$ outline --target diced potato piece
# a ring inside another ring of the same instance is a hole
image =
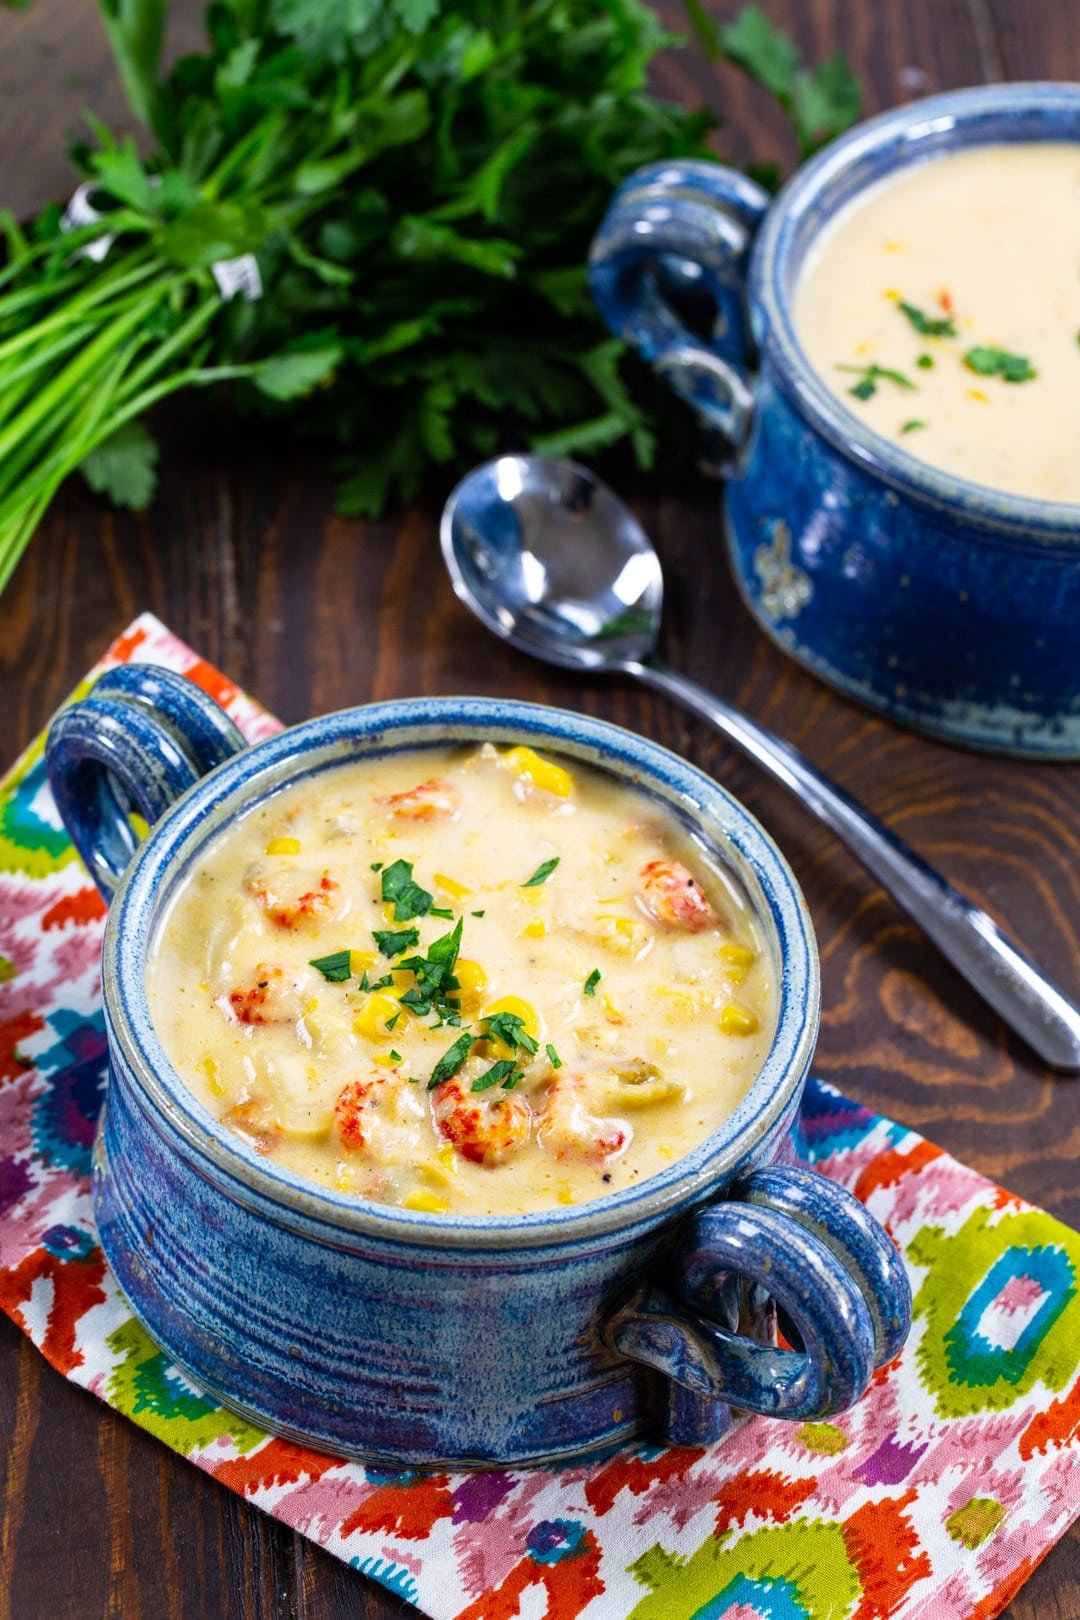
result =
[[[742,1037],[751,1035],[759,1029],[759,1020],[754,1012],[741,1003],[732,1002],[725,1005],[721,1011],[719,1019],[720,1028],[725,1034]]]
[[[280,855],[295,855],[301,852],[301,841],[294,837],[274,837],[266,847],[266,854],[271,856]]]
[[[504,763],[515,775],[539,789],[561,798],[569,798],[573,787],[573,780],[569,771],[549,760],[543,758],[531,748],[519,745],[510,749],[504,756]]]
[[[487,987],[487,977],[480,964],[470,959],[459,958],[454,968],[454,975],[459,981],[459,990],[455,993],[462,1013],[469,1017],[475,1017],[479,1010]]]
[[[699,998],[691,988],[676,988],[664,985],[656,985],[656,993],[665,998],[671,1015],[683,1021],[688,1021],[696,1017],[700,1010]]]
[[[465,885],[444,874],[438,872],[434,874],[433,880],[436,887],[445,894],[454,899],[463,899],[471,896],[473,891]]]
[[[402,1207],[411,1210],[430,1213],[447,1213],[450,1207],[447,1200],[433,1192],[423,1189],[415,1189],[402,1200]]]

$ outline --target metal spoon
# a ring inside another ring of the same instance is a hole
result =
[[[1080,1071],[1080,1011],[994,923],[882,823],[784,741],[661,662],[654,653],[661,617],[663,582],[658,556],[633,515],[601,481],[579,465],[537,456],[505,456],[475,469],[454,490],[443,511],[440,542],[457,597],[494,633],[526,653],[568,669],[626,673],[673,698],[710,723],[822,820],[912,917],[985,1000],[1047,1063],[1063,1070]]]

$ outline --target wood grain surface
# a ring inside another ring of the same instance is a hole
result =
[[[456,604],[437,564],[436,521],[442,490],[383,524],[336,518],[328,474],[308,452],[262,441],[206,399],[196,410],[180,403],[159,424],[165,444],[159,499],[145,516],[111,514],[75,484],[61,496],[0,603],[0,761],[11,759],[128,619],[148,607],[289,722],[347,704],[418,693],[500,692],[581,709],[642,730],[711,771],[759,816],[787,853],[808,896],[822,948],[825,1013],[816,1068],[856,1097],[920,1129],[986,1174],[1080,1226],[1080,1085],[1051,1079],[822,828],[727,748],[661,700],[618,683],[583,683],[530,664],[487,639]],[[0,1318],[0,1620],[317,1617],[386,1620],[415,1612],[245,1504],[52,1372],[11,1323]],[[1080,993],[1080,769],[992,761],[920,739],[858,710],[794,667],[758,634],[737,600],[719,547],[716,486],[657,477],[628,491],[658,544],[670,582],[664,656],[791,739],[913,843],[1030,947],[1072,993]],[[861,78],[869,112],[933,90],[994,78],[1080,78],[1080,9],[1065,0],[763,0],[769,14],[815,56],[843,46]],[[36,0],[29,11],[0,12],[0,203],[24,212],[68,188],[62,136],[87,104],[112,120],[122,107],[91,0]],[[685,101],[714,103],[726,118],[717,149],[737,159],[793,159],[782,123],[759,91],[686,51],[662,63],[660,86]],[[1080,1613],[1080,1534],[1076,1530],[1051,1552],[1008,1609],[1009,1620],[1076,1620]],[[174,3],[174,44],[197,38],[194,6]]]

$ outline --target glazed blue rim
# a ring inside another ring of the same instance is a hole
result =
[[[862,123],[832,143],[793,176],[769,210],[753,250],[749,274],[749,299],[759,347],[775,346],[780,375],[803,415],[840,451],[913,499],[957,510],[974,523],[1002,530],[1001,538],[1030,543],[1077,544],[1080,540],[1080,504],[1024,497],[963,479],[928,464],[873,430],[831,392],[808,360],[795,330],[785,278],[799,267],[789,264],[800,233],[823,192],[856,166],[887,154],[904,167],[966,147],[1013,140],[1080,142],[1080,84],[1032,81],[947,92],[902,106]]]
[[[253,1204],[281,1224],[313,1220],[329,1230],[439,1248],[503,1250],[575,1242],[658,1220],[672,1207],[705,1201],[717,1182],[780,1123],[805,1081],[818,1030],[820,989],[817,949],[805,900],[783,855],[754,817],[719,784],[663,747],[607,722],[523,701],[465,697],[400,700],[336,712],[280,733],[227,760],[187,791],[139,848],[112,899],[103,948],[103,984],[107,1022],[144,1110],[163,1138],[169,1132],[193,1152],[200,1174],[216,1173],[227,1196]],[[778,970],[777,1023],[768,1055],[746,1094],[719,1129],[670,1167],[635,1186],[585,1204],[507,1216],[434,1216],[339,1193],[261,1158],[199,1103],[165,1055],[150,1018],[145,974],[156,927],[186,868],[222,825],[298,779],[362,757],[457,743],[517,741],[543,739],[559,753],[608,771],[663,801],[735,875],[768,931]]]

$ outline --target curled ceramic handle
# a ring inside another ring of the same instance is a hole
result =
[[[899,1254],[880,1225],[848,1191],[814,1172],[781,1166],[754,1173],[733,1190],[731,1200],[701,1210],[690,1222],[662,1283],[645,1286],[606,1322],[605,1338],[610,1347],[665,1374],[672,1384],[667,1413],[667,1437],[678,1444],[699,1444],[717,1437],[729,1423],[731,1408],[799,1420],[820,1418],[850,1407],[864,1393],[873,1369],[892,1358],[905,1340],[911,1320],[911,1292]],[[792,1325],[802,1348],[785,1349],[738,1331],[740,1298],[745,1281],[770,1296]]]
[[[135,810],[151,825],[202,775],[247,745],[242,735],[218,704],[192,683],[167,670],[148,665],[128,665],[103,675],[89,697],[63,710],[51,723],[46,746],[46,765],[51,791],[67,830],[104,898],[109,901],[139,841],[130,817]]]
[[[615,334],[633,344],[667,381],[735,451],[741,445],[749,425],[753,398],[747,372],[753,349],[745,308],[746,265],[754,234],[769,205],[769,195],[742,174],[709,162],[685,160],[651,165],[636,172],[615,193],[590,249],[589,284],[603,319]],[[707,342],[690,330],[672,305],[678,294],[706,295],[711,305],[711,329]]]

